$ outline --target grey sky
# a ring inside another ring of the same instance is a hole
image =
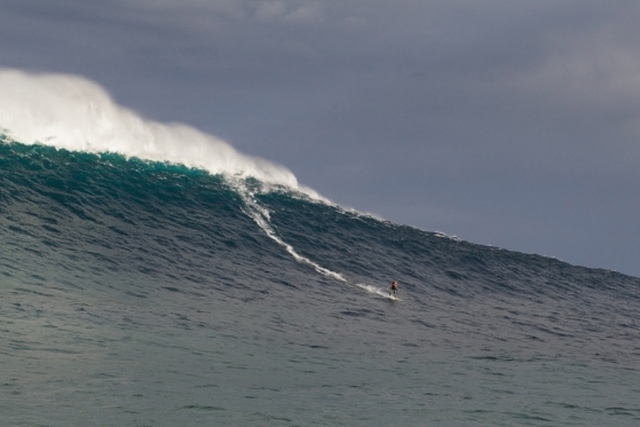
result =
[[[575,264],[613,269],[640,277],[640,186],[640,30],[638,1],[542,0],[532,1],[380,0],[179,0],[98,1],[0,0],[0,67],[80,74],[104,86],[119,103],[155,120],[184,122],[224,139],[243,152],[275,161],[291,169],[301,181],[337,203],[427,230],[438,230],[474,242],[556,257]]]

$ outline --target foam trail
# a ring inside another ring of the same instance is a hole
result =
[[[96,83],[78,76],[62,74],[35,74],[12,69],[0,69],[0,131],[13,140],[26,144],[41,144],[74,151],[84,151],[96,153],[110,152],[146,160],[168,162],[206,170],[213,174],[229,174],[256,178],[265,182],[281,184],[306,193],[314,198],[314,192],[298,185],[295,175],[284,167],[259,158],[243,155],[226,142],[184,124],[164,124],[145,119],[131,110],[122,107],[116,104],[105,90]]]
[[[269,211],[258,203],[253,194],[242,181],[236,178],[228,178],[227,181],[236,192],[240,195],[243,200],[245,205],[243,210],[265,233],[270,238],[286,249],[286,250],[297,262],[308,265],[315,269],[318,273],[346,283],[350,283],[340,274],[321,266],[296,252],[294,248],[279,237],[276,231],[271,224]],[[385,291],[384,287],[380,288],[369,285],[355,283],[356,286],[370,293],[383,297],[388,298],[388,292]]]
[[[384,287],[381,288],[370,285],[362,284],[356,284],[359,288],[363,289],[370,293],[372,293],[386,298],[390,295],[389,294],[385,289]]]
[[[296,252],[294,248],[277,235],[276,231],[271,224],[269,211],[265,207],[261,206],[255,198],[253,193],[241,180],[228,176],[227,181],[232,188],[240,195],[243,200],[245,205],[243,210],[265,233],[270,238],[286,249],[286,250],[297,262],[308,265],[315,269],[318,273],[346,283],[350,283],[341,274],[333,271],[321,266]],[[355,283],[356,286],[370,293],[387,298],[388,294],[384,288],[380,288],[369,285]]]
[[[286,249],[287,252],[292,255],[297,262],[311,266],[319,273],[343,282],[348,282],[341,274],[330,270],[321,266],[296,252],[294,248],[279,237],[270,222],[270,218],[269,211],[258,203],[253,194],[239,179],[228,179],[229,183],[242,198],[245,204],[244,211],[266,234],[270,238]]]

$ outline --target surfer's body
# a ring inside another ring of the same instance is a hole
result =
[[[387,289],[389,292],[389,296],[393,296],[393,297],[397,298],[397,291],[399,286],[397,282],[395,281],[393,281],[389,287]]]

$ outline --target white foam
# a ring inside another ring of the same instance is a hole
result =
[[[281,184],[300,191],[304,191],[313,197],[314,191],[300,186],[294,174],[286,168],[263,159],[248,156],[240,153],[225,141],[186,125],[177,123],[165,124],[146,119],[129,109],[117,105],[101,86],[85,78],[73,75],[28,73],[12,69],[0,69],[0,127],[7,136],[16,141],[26,144],[42,144],[75,151],[83,151],[96,153],[110,152],[146,160],[168,162],[206,170],[213,174],[221,173],[256,178],[262,181]]]
[[[323,267],[298,253],[293,247],[282,239],[277,233],[270,221],[270,215],[268,210],[257,202],[253,193],[248,189],[243,181],[236,179],[229,179],[228,182],[242,198],[245,204],[244,211],[265,233],[270,238],[281,246],[298,262],[310,266],[321,274],[343,282],[347,281],[341,274]]]
[[[360,288],[365,290],[370,293],[376,294],[384,297],[388,297],[389,293],[386,291],[384,287],[376,287],[371,285],[363,284],[356,284],[356,286],[360,287]]]

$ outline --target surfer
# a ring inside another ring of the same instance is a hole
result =
[[[393,297],[397,298],[397,291],[399,286],[397,282],[398,281],[393,281],[389,287],[388,286],[389,296],[392,296],[393,294]]]

